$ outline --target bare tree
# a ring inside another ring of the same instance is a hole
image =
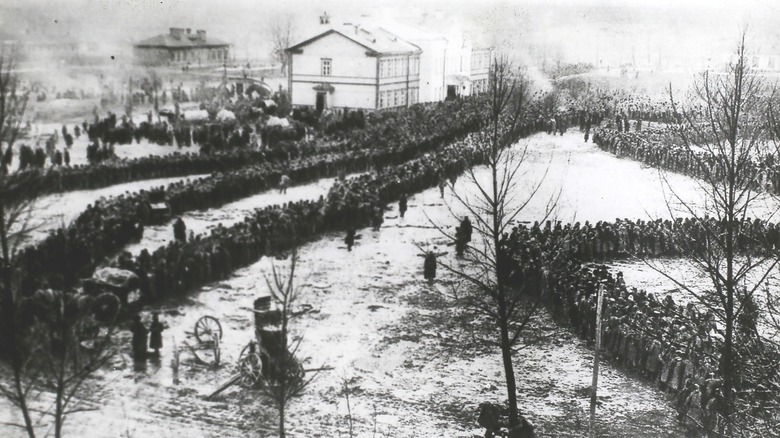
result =
[[[471,168],[466,171],[467,187],[475,187],[473,195],[465,188],[457,190],[451,185],[456,202],[464,208],[473,223],[474,238],[463,254],[464,264],[451,264],[440,259],[438,263],[461,279],[465,287],[459,287],[452,293],[468,310],[486,322],[491,333],[483,340],[486,344],[500,349],[503,363],[509,407],[509,430],[519,430],[521,423],[517,399],[517,385],[512,355],[524,345],[523,332],[539,307],[539,301],[532,298],[539,283],[523,276],[523,272],[513,261],[507,237],[519,216],[533,200],[540,196],[539,192],[547,174],[534,181],[526,180],[529,152],[527,143],[523,146],[516,144],[522,134],[530,96],[528,81],[516,72],[506,57],[499,57],[493,61],[490,73],[486,109],[486,125],[472,138],[489,172],[489,182],[481,177],[478,170]],[[547,199],[546,212],[539,220],[545,221],[552,213],[559,194]],[[448,238],[458,239],[437,225]]]
[[[36,195],[40,192],[39,180],[28,172],[11,172],[8,165],[10,160],[4,160],[0,173],[0,239],[2,279],[0,279],[0,304],[2,335],[0,342],[0,365],[4,376],[11,376],[8,384],[0,383],[0,394],[19,410],[24,424],[13,425],[23,428],[30,438],[36,435],[36,428],[43,417],[53,417],[54,436],[62,436],[62,427],[68,415],[85,409],[81,402],[89,395],[83,385],[95,371],[113,356],[114,351],[110,344],[114,317],[101,325],[96,318],[102,305],[109,299],[109,307],[118,308],[120,299],[113,295],[92,297],[72,291],[40,291],[30,296],[21,296],[18,272],[23,268],[16,264],[18,251],[34,229],[30,219],[34,211]],[[28,97],[27,93],[22,91],[19,77],[15,74],[12,60],[0,58],[0,137],[5,148],[0,155],[10,157],[13,146],[19,135]],[[55,400],[48,406],[43,402],[47,397],[44,392],[52,394]],[[40,418],[33,418],[34,414],[40,414]]]
[[[720,393],[709,395],[715,409],[700,425],[711,436],[749,435],[756,423],[756,399],[751,394],[761,385],[767,385],[776,394],[780,389],[776,365],[765,361],[766,346],[755,329],[757,296],[780,261],[775,250],[757,252],[756,248],[771,248],[764,239],[765,234],[753,232],[750,222],[762,197],[757,178],[755,162],[767,153],[768,141],[766,115],[765,84],[749,67],[744,32],[734,58],[724,73],[704,72],[694,86],[694,94],[703,109],[680,108],[669,87],[670,99],[673,110],[682,114],[684,123],[674,129],[675,138],[703,175],[699,182],[706,199],[701,206],[684,197],[664,178],[666,190],[670,193],[669,209],[673,217],[678,209],[691,218],[700,232],[698,236],[685,236],[676,243],[688,258],[712,283],[705,290],[701,290],[687,278],[680,278],[654,262],[647,263],[687,293],[715,318],[714,330],[718,333],[716,375],[722,382]]]
[[[297,252],[293,250],[288,274],[286,276],[277,269],[276,265],[272,265],[272,276],[265,279],[274,301],[280,314],[279,323],[280,330],[267,338],[270,341],[261,346],[268,358],[267,367],[264,366],[261,382],[261,393],[273,403],[279,412],[279,422],[278,429],[280,438],[284,438],[286,434],[285,429],[286,409],[290,401],[300,396],[316,376],[316,372],[306,377],[302,362],[297,356],[297,352],[302,340],[300,336],[290,339],[290,324],[295,316],[293,309],[300,297],[301,290],[294,283],[298,257]]]
[[[0,56],[0,159],[0,246],[2,250],[0,291],[0,327],[2,327],[2,339],[0,339],[0,355],[3,367],[10,368],[11,382],[10,387],[0,384],[0,394],[20,410],[24,422],[22,426],[30,437],[35,437],[34,425],[28,402],[30,387],[23,377],[28,358],[22,340],[20,326],[19,303],[21,299],[14,283],[14,257],[20,243],[28,233],[29,216],[32,210],[32,197],[17,197],[24,190],[33,190],[33,182],[17,176],[10,171],[13,154],[13,147],[20,133],[28,99],[28,93],[22,90],[19,78],[14,70],[13,54],[7,58]]]
[[[288,55],[285,50],[292,45],[295,35],[295,29],[292,15],[283,15],[281,16],[275,16],[270,19],[267,25],[267,31],[269,39],[272,45],[272,50],[271,55],[280,65],[280,70],[282,74],[287,74],[288,60]]]
[[[113,339],[115,312],[109,312],[106,320],[100,314],[105,299],[113,301],[108,307],[118,308],[119,300],[115,295],[105,294],[94,298],[75,291],[58,291],[49,289],[37,291],[26,303],[27,313],[32,315],[27,342],[34,346],[27,368],[27,374],[37,388],[50,392],[54,395],[53,405],[40,411],[44,414],[53,418],[54,437],[60,438],[63,434],[63,426],[69,415],[98,408],[88,406],[88,400],[96,389],[88,387],[87,382],[92,375],[111,360],[116,352]]]

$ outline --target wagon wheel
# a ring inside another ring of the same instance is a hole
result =
[[[106,324],[114,321],[118,316],[121,305],[119,298],[114,293],[104,292],[95,298],[92,304],[93,315],[98,322]]]
[[[223,332],[220,322],[214,317],[207,315],[200,318],[196,323],[194,332],[199,343],[204,343],[213,342],[215,338],[219,338],[221,340]]]
[[[248,344],[241,352],[238,363],[240,376],[239,383],[243,388],[252,388],[259,381],[262,376],[262,360],[260,354]]]

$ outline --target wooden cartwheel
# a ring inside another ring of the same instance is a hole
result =
[[[196,323],[194,329],[194,333],[196,338],[200,344],[205,344],[217,342],[217,340],[221,341],[223,333],[222,326],[218,319],[209,315],[207,315],[200,318]]]
[[[221,324],[217,318],[209,315],[206,315],[198,319],[194,327],[194,334],[198,344],[194,347],[186,343],[184,344],[201,364],[209,366],[218,366],[221,359],[220,347],[223,331]],[[197,352],[200,350],[212,353],[202,355]]]
[[[250,341],[242,350],[239,356],[237,367],[239,376],[238,383],[245,388],[252,388],[256,386],[260,380],[263,374],[263,361],[261,353],[258,349],[255,341]]]

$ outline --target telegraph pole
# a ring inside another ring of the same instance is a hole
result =
[[[603,292],[603,285],[600,284],[598,288],[597,295],[596,336],[593,369],[593,373],[591,391],[590,411],[589,432],[589,437],[594,438],[595,434],[596,405],[597,401],[597,392],[601,343],[602,323]]]

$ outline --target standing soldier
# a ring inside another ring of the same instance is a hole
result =
[[[468,216],[464,216],[463,220],[461,222],[460,227],[462,230],[464,235],[465,241],[466,242],[471,242],[473,228],[469,218]]]
[[[376,206],[373,210],[372,221],[372,226],[374,231],[378,231],[380,229],[384,219],[383,215],[383,211],[380,206]]]
[[[446,178],[445,180],[444,176],[440,176],[439,179],[438,185],[440,192],[440,197],[443,198],[444,196],[444,192],[446,185]]]
[[[132,348],[134,359],[138,360],[146,358],[147,348],[147,336],[148,332],[147,329],[143,323],[139,314],[136,314],[133,319],[130,326],[130,330],[132,334]]]
[[[584,138],[586,143],[588,142],[590,135],[591,125],[590,120],[588,120],[585,125],[585,134]]]
[[[348,251],[351,251],[353,246],[355,242],[356,234],[356,232],[354,228],[350,228],[347,230],[347,234],[345,238],[345,242],[347,246]]]
[[[186,242],[186,225],[183,221],[181,217],[178,217],[173,226],[174,237],[176,241]]]
[[[429,251],[425,254],[424,263],[424,278],[432,283],[436,276],[437,255],[434,251]]]
[[[399,208],[400,218],[404,218],[405,213],[407,210],[407,198],[406,194],[402,194],[399,200]]]
[[[462,226],[458,226],[460,227],[456,227],[455,240],[455,244],[457,257],[462,258],[465,252],[467,243],[464,230]]]
[[[290,178],[285,174],[281,176],[279,186],[279,192],[282,194],[286,194],[286,191],[289,185]]]
[[[150,335],[149,345],[150,349],[154,350],[154,355],[159,355],[159,350],[163,347],[162,338],[162,332],[164,328],[163,324],[159,320],[159,315],[155,312],[153,315],[153,320],[151,324],[149,329]]]

